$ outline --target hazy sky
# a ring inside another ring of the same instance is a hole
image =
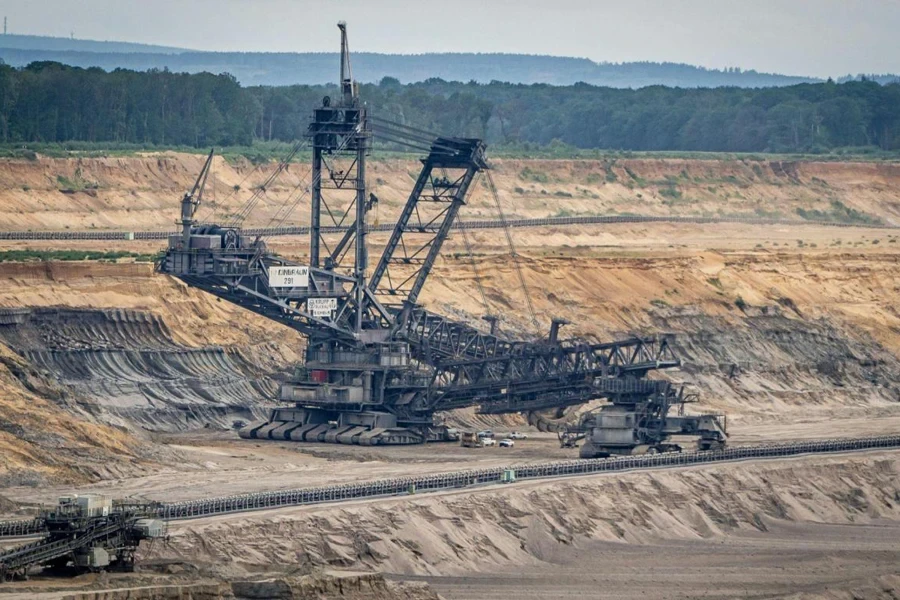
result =
[[[393,53],[450,52],[508,52],[587,57],[596,61],[674,61],[713,67],[737,66],[762,71],[821,76],[866,72],[900,72],[900,0],[408,0],[0,0],[0,16],[8,16],[10,33],[28,33],[96,39],[141,42],[209,50],[267,51],[335,51],[338,43],[336,20],[349,22],[351,49]]]

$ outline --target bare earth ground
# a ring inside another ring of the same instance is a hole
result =
[[[611,597],[689,598],[770,597],[788,592],[823,592],[875,584],[878,577],[900,575],[897,519],[900,509],[897,452],[875,452],[831,457],[809,457],[760,463],[754,462],[494,486],[479,490],[219,517],[172,525],[173,540],[154,555],[182,559],[189,553],[198,561],[249,567],[255,564],[326,564],[355,568],[374,568],[403,577],[421,574],[448,598],[500,597],[505,593],[526,598]]]
[[[543,482],[427,496],[265,512],[173,524],[171,543],[142,551],[153,572],[101,581],[84,576],[62,589],[232,581],[235,577],[323,568],[382,572],[426,581],[446,598],[695,598],[896,599],[900,594],[900,486],[897,453],[884,452]],[[674,332],[685,366],[667,376],[691,383],[702,398],[696,409],[728,412],[732,444],[896,433],[900,428],[899,233],[862,227],[621,224],[520,230],[513,232],[540,321],[563,315],[574,321],[568,332],[605,340],[635,333]],[[553,437],[527,429],[519,417],[484,417],[465,410],[449,417],[465,427],[529,431],[530,438],[511,449],[464,449],[451,445],[375,448],[241,441],[215,423],[208,430],[149,432],[85,409],[84,400],[59,400],[52,375],[35,369],[0,340],[0,421],[25,427],[0,427],[0,496],[27,503],[47,503],[74,489],[165,501],[572,457]],[[587,161],[500,161],[495,176],[508,217],[609,213],[796,216],[795,209],[831,211],[837,202],[894,224],[900,214],[900,172],[895,164],[797,164],[636,159],[612,164]],[[221,345],[285,369],[301,355],[302,339],[273,324],[151,272],[147,264],[33,263],[0,266],[0,307],[128,308],[161,317],[177,343],[192,348]],[[175,199],[193,180],[195,156],[15,162],[0,167],[1,228],[158,229],[172,226]],[[504,312],[506,331],[530,333],[522,295],[499,231],[470,233],[490,308]],[[422,299],[433,310],[474,321],[483,310],[473,276],[459,236],[450,240]],[[388,223],[411,183],[412,163],[385,161],[372,170],[383,205],[377,218]],[[151,253],[159,244],[144,242],[3,242],[0,248],[112,248]],[[250,166],[217,164],[217,209],[225,214],[239,205],[222,193],[246,177]],[[42,579],[0,588],[0,599],[39,590],[58,598],[57,581]],[[306,238],[270,239],[275,251],[302,259]],[[57,174],[99,184],[93,192],[66,193],[58,189]],[[262,225],[289,191],[274,188],[255,225]],[[494,216],[482,190],[468,208],[470,218]],[[674,181],[682,195],[678,203],[659,191]]]
[[[528,599],[576,598],[741,598],[868,599],[894,598],[900,583],[900,544],[897,537],[900,512],[900,464],[897,452],[867,452],[842,455],[692,467],[491,486],[475,490],[287,509],[172,523],[170,542],[142,549],[143,572],[134,576],[114,575],[102,581],[87,575],[68,582],[37,576],[32,582],[8,584],[0,592],[11,598],[27,597],[28,589],[46,592],[45,598],[59,598],[64,590],[196,583],[258,578],[261,573],[307,573],[320,567],[352,571],[383,571],[395,579],[427,582],[446,599],[522,597]]]
[[[423,577],[437,592],[452,600],[500,600],[511,597],[526,600],[555,598],[642,599],[706,598],[713,599],[782,597],[788,589],[795,598],[891,598],[886,589],[896,589],[900,580],[900,548],[897,543],[900,527],[895,521],[881,521],[866,525],[798,524],[772,523],[766,532],[742,532],[714,540],[660,540],[637,544],[597,542],[578,547],[560,546],[545,559],[548,564],[527,569],[505,569],[463,576]]]

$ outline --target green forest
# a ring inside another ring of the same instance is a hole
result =
[[[759,89],[733,88],[686,89],[655,86],[632,90],[577,84],[569,86],[450,82],[434,79],[408,85],[386,77],[380,83],[361,85],[360,94],[375,115],[447,135],[482,137],[491,145],[507,148],[563,147],[631,151],[694,151],[820,153],[843,149],[900,150],[900,83],[882,85],[873,81],[828,82]],[[302,137],[313,107],[338,90],[330,86],[242,87],[230,74],[182,74],[156,70],[146,71],[83,69],[44,61],[21,68],[0,65],[0,142],[8,144],[84,142],[160,146],[247,146],[259,141],[289,141]]]

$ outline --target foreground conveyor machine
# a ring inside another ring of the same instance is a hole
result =
[[[62,496],[57,506],[42,512],[36,521],[40,523],[41,538],[32,542],[0,551],[0,582],[27,577],[32,570],[41,568],[60,573],[96,572],[109,570],[130,571],[134,568],[135,554],[141,541],[164,538],[166,534],[166,522],[146,517],[148,510],[146,506],[115,504],[108,497],[97,494],[73,495]]]
[[[339,99],[325,98],[314,111],[307,136],[255,191],[243,209],[226,224],[201,223],[196,216],[213,160],[211,153],[194,187],[181,201],[181,234],[173,235],[157,269],[203,290],[299,331],[308,338],[305,364],[280,389],[281,408],[272,409],[269,420],[244,427],[242,437],[371,445],[419,443],[452,439],[451,433],[435,421],[435,412],[473,406],[488,413],[541,411],[575,405],[600,397],[633,405],[659,396],[656,386],[615,387],[610,381],[642,381],[650,371],[679,366],[665,336],[598,344],[558,338],[560,320],[554,321],[547,336],[537,340],[508,339],[498,332],[494,316],[490,333],[426,310],[418,304],[419,296],[476,178],[483,175],[495,196],[482,140],[440,136],[370,115],[352,79],[345,24],[341,23],[341,74]],[[370,271],[367,240],[369,212],[379,201],[366,187],[366,164],[375,134],[383,141],[423,152],[422,168],[381,255]],[[279,227],[300,201],[308,199],[310,207],[309,263],[292,262],[269,252],[262,235],[252,235],[240,225],[291,158],[308,146],[312,156],[311,171],[269,223]]]

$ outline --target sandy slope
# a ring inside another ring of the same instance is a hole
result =
[[[811,458],[603,476],[501,486],[484,490],[237,515],[173,524],[170,546],[158,548],[159,555],[244,568],[263,563],[376,569],[403,575],[426,575],[449,598],[500,597],[505,591],[526,598],[574,597],[597,585],[605,597],[684,598],[706,591],[713,597],[765,597],[789,590],[822,593],[832,587],[855,587],[898,573],[897,519],[900,514],[900,476],[896,453],[874,453],[862,455]]]
[[[147,472],[155,460],[165,457],[166,453],[141,442],[117,429],[90,421],[75,407],[64,408],[56,403],[60,390],[45,380],[22,358],[0,345],[0,439],[0,486],[21,485],[40,485],[48,481],[82,483],[86,480]]]
[[[141,440],[125,432],[132,427],[118,419],[106,418],[93,405],[95,399],[78,395],[77,391],[60,383],[56,378],[63,374],[48,372],[0,343],[0,431],[0,476],[6,485],[43,483],[47,479],[59,482],[144,474],[153,462],[178,462],[177,455],[151,443],[144,435]],[[139,309],[163,316],[174,341],[189,347],[211,345],[232,347],[268,362],[270,368],[286,365],[298,357],[299,340],[289,332],[278,331],[282,344],[267,343],[274,326],[264,320],[235,314],[236,310],[163,277],[154,277],[150,265],[105,265],[96,263],[72,264],[0,264],[0,307],[35,306],[63,306],[79,308],[112,307]],[[125,427],[110,428],[103,423],[114,423]]]
[[[556,548],[547,564],[527,569],[503,568],[487,573],[422,578],[449,600],[492,600],[513,597],[528,600],[559,598],[673,599],[678,598],[787,598],[809,600],[893,600],[900,586],[900,576],[896,567],[897,549],[893,542],[899,532],[895,522],[880,522],[869,525],[843,525],[769,522],[766,532],[738,532],[727,537],[699,540],[652,540],[638,545],[627,545],[615,542],[597,542]]]
[[[493,160],[494,178],[508,217],[539,217],[574,214],[737,215],[797,217],[797,209],[833,212],[833,201],[891,223],[900,220],[900,165],[893,163],[832,163],[706,159],[702,160],[623,158],[602,160]],[[0,160],[0,230],[112,228],[130,230],[171,228],[177,213],[177,203],[184,191],[192,185],[205,157],[200,155],[169,153],[133,157],[18,160]],[[216,161],[202,215],[207,219],[215,214],[220,220],[234,214],[274,169],[274,163],[257,167],[242,159],[231,163],[219,157]],[[383,200],[373,220],[390,221],[405,200],[421,165],[415,160],[373,160],[369,166],[370,190]],[[296,190],[304,190],[308,165],[294,163],[263,196],[247,224],[264,227]],[[465,214],[471,218],[495,218],[496,210],[485,186],[475,188]],[[289,222],[300,225],[309,219],[303,202]]]

